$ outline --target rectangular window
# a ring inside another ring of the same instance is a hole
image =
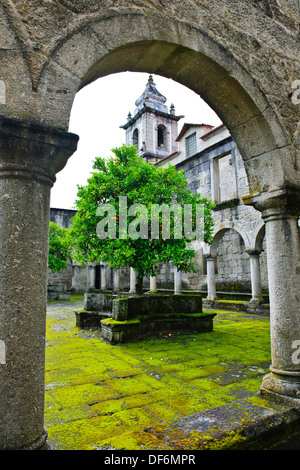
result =
[[[186,156],[187,158],[197,153],[197,152],[196,133],[196,132],[186,138]]]
[[[236,176],[234,163],[232,161],[232,155],[233,154],[229,153],[215,158],[212,161],[212,199],[215,203],[219,203],[227,201],[233,199],[237,197]]]
[[[235,194],[235,180],[233,171],[231,154],[229,154],[218,159],[218,163],[219,169],[218,168],[219,180],[219,201],[222,202],[228,200],[233,199]]]

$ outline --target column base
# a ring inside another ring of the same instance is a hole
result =
[[[251,304],[255,304],[259,305],[263,303],[263,298],[255,298],[253,296],[249,302]]]
[[[46,430],[44,430],[41,436],[33,442],[25,446],[18,450],[50,450],[50,447],[47,442],[48,434]]]
[[[300,372],[280,371],[274,372],[274,368],[273,371],[269,374],[264,377],[262,383],[260,391],[261,395],[268,396],[274,399],[294,406],[300,409]]]

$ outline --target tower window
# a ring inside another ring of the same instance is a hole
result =
[[[164,143],[164,138],[163,129],[159,127],[158,130],[158,145],[159,147],[163,147]]]
[[[163,148],[166,149],[167,147],[166,131],[166,127],[163,125],[159,125],[157,129],[157,145],[159,148]]]
[[[139,142],[139,133],[138,129],[135,129],[132,136],[132,145],[136,145],[138,150]]]

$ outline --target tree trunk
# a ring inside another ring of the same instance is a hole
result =
[[[136,295],[142,295],[143,291],[143,276],[141,276],[138,272],[136,282]]]

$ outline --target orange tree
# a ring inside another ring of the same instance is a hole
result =
[[[73,251],[72,258],[81,263],[106,261],[114,270],[123,267],[132,267],[137,273],[137,293],[142,293],[142,282],[145,275],[155,275],[160,263],[165,263],[172,260],[179,270],[187,272],[196,271],[194,262],[195,252],[191,242],[195,239],[199,240],[200,229],[205,243],[211,243],[213,227],[211,212],[213,206],[210,200],[201,197],[198,193],[194,194],[187,189],[187,182],[183,171],[178,171],[171,165],[165,168],[149,164],[137,155],[135,146],[124,145],[111,151],[115,154],[108,159],[96,158],[93,165],[94,171],[85,186],[79,186],[76,203],[77,212],[73,219],[69,235]],[[189,208],[188,215],[184,215],[185,207]]]

